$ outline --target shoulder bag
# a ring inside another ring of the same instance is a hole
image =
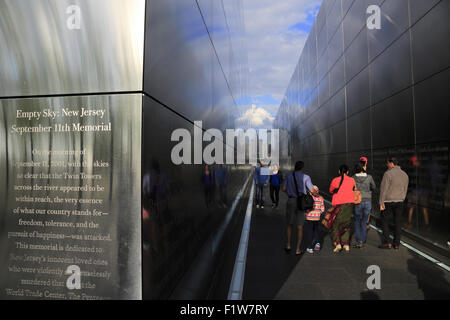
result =
[[[312,210],[314,206],[314,200],[310,194],[301,194],[300,196],[298,189],[298,185],[296,179],[295,170],[293,173],[293,178],[294,180],[297,197],[297,206],[298,210],[306,211],[308,210]]]

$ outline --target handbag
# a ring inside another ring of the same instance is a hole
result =
[[[332,226],[341,206],[342,205],[337,205],[328,209],[326,213],[323,217],[321,221],[321,225],[323,225],[327,230],[331,229]]]
[[[312,196],[309,193],[300,195],[298,189],[298,185],[296,179],[295,171],[291,174],[293,174],[294,182],[297,195],[297,209],[303,211],[312,210],[314,206],[314,200]]]

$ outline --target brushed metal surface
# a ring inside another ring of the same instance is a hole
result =
[[[1,0],[0,8],[0,96],[11,96],[61,94],[124,91],[142,91],[143,54],[145,5],[144,0],[23,0]],[[80,29],[69,29],[67,23],[73,13],[67,10],[70,5],[77,5],[80,9]]]

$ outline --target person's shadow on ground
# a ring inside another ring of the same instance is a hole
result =
[[[378,294],[372,291],[364,291],[360,293],[361,299],[362,300],[380,300],[380,298]]]
[[[446,300],[450,299],[450,286],[448,282],[444,277],[444,273],[439,267],[431,265],[431,262],[424,260],[418,257],[411,258],[407,262],[410,273],[416,276],[418,284],[419,289],[421,289],[424,295],[424,300]]]

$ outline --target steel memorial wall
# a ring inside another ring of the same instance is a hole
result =
[[[233,128],[237,99],[245,93],[246,55],[243,37],[243,19],[240,1],[146,0],[6,0],[0,2],[0,142],[0,299],[131,299],[168,298],[180,282],[205,241],[229,211],[224,203],[221,207],[206,205],[201,177],[203,165],[177,166],[170,161],[171,132],[177,128],[192,128],[193,121],[203,121],[204,128]],[[238,166],[226,166],[228,182],[225,192],[230,201],[238,193],[247,175]]]
[[[450,10],[450,1],[390,0],[379,1],[351,0],[324,0],[291,79],[276,119],[276,127],[288,132],[291,148],[283,153],[285,166],[292,167],[292,161],[303,159],[306,164],[305,169],[324,193],[327,193],[331,179],[337,175],[339,165],[346,163],[352,168],[362,155],[369,159],[368,170],[379,187],[385,168],[387,157],[396,156],[411,179],[402,220],[405,231],[413,233],[446,249],[450,219],[449,133],[448,126],[450,97],[448,88],[450,81],[450,24],[447,17]],[[370,16],[367,12],[369,5],[378,5],[380,16],[380,28],[369,28],[367,24]],[[373,204],[373,213],[377,212],[377,196]]]

